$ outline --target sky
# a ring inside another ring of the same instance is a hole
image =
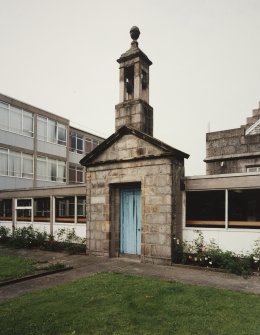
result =
[[[185,163],[186,175],[203,175],[207,169],[203,160],[206,156],[206,132],[237,128],[246,123],[246,118],[252,116],[252,110],[258,108],[260,97],[260,0],[254,0],[102,0],[0,0],[0,92],[6,95],[67,118],[71,120],[71,125],[107,138],[115,131],[115,106],[119,101],[119,65],[116,61],[120,55],[130,48],[131,40],[129,33],[131,27],[137,25],[141,32],[138,42],[140,47],[153,63],[150,69],[150,104],[154,109],[154,136],[172,146],[189,154],[190,158]]]

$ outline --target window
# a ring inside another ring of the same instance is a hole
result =
[[[260,166],[253,166],[251,167],[247,167],[247,172],[260,172]]]
[[[67,141],[66,137],[67,135],[67,131],[66,126],[53,120],[41,116],[37,116],[37,138],[40,140],[48,142],[62,145],[66,146]]]
[[[12,176],[21,177],[21,153],[14,152],[10,151],[9,154],[9,175]]]
[[[0,175],[13,176],[13,177],[26,178],[32,179],[33,177],[33,156],[29,154],[26,154],[22,152],[18,152],[12,151],[8,149],[0,148]]]
[[[45,141],[47,141],[47,118],[42,117],[38,116],[37,119],[37,135],[38,139]]]
[[[56,181],[61,182],[66,182],[66,163],[63,161],[54,160],[47,157],[37,157],[37,179],[40,180]]]
[[[86,223],[86,197],[84,196],[69,196],[67,197],[56,197],[55,213],[56,221],[57,222],[79,223]]]
[[[0,175],[8,175],[8,149],[0,148]]]
[[[86,138],[85,141],[85,153],[88,153],[95,149],[100,143],[99,141],[94,139],[88,138]]]
[[[56,221],[59,222],[67,222],[74,223],[75,219],[75,197],[64,197],[60,198],[56,198],[56,206],[55,213]]]
[[[32,199],[17,199],[16,204],[16,211],[17,221],[30,222],[32,222]]]
[[[16,133],[21,134],[22,132],[22,110],[12,106],[10,106],[10,119],[9,130]]]
[[[33,178],[33,156],[28,154],[22,154],[22,177],[25,178]]]
[[[250,190],[228,190],[228,224],[229,228],[255,228],[260,229],[260,189],[252,189]]]
[[[66,139],[66,135],[67,133],[66,126],[62,124],[57,123],[59,124],[57,124],[58,130],[58,144],[65,145],[66,145],[67,140]]]
[[[0,115],[1,113],[0,125],[1,129],[8,130],[9,130],[9,105],[0,101]]]
[[[260,229],[260,189],[233,189],[235,190],[201,191],[186,192],[186,226],[189,227],[225,228],[230,229],[234,228],[245,229]]]
[[[75,132],[71,132],[70,135],[70,151],[80,153],[78,154],[83,154],[83,136]]]
[[[78,196],[77,199],[77,222],[80,223],[86,223],[86,197],[84,196]]]
[[[49,222],[50,220],[50,198],[35,198],[34,201],[34,221],[43,222]]]
[[[186,192],[186,226],[189,227],[225,227],[225,190],[219,191],[200,191]]]
[[[0,220],[9,221],[13,220],[12,219],[12,199],[2,199],[4,200],[0,200]]]
[[[0,102],[0,111],[1,115],[0,122],[0,128],[12,132],[26,136],[33,137],[33,132],[34,126],[33,119],[33,115],[32,113],[3,102]]]
[[[82,167],[76,166],[69,165],[69,183],[83,183],[84,181],[83,175],[84,176],[83,170],[84,171]]]

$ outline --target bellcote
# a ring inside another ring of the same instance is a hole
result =
[[[130,126],[149,135],[153,136],[153,110],[149,103],[149,67],[152,63],[142,50],[139,48],[137,40],[140,34],[139,28],[135,26],[131,28],[130,33],[132,40],[130,49],[123,53],[117,61],[120,65],[119,69],[120,73],[119,80],[120,91],[119,98],[119,103],[116,107],[116,130],[123,126]]]

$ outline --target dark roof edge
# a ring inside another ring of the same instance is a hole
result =
[[[139,57],[145,61],[149,66],[153,64],[152,62],[144,52],[138,48],[137,50],[131,53],[129,51],[129,53],[127,52],[121,55],[121,56],[117,61],[119,64],[126,61],[130,60],[134,58]]]

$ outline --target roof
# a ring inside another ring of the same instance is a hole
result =
[[[149,65],[152,65],[152,63],[145,53],[138,47],[138,43],[136,42],[132,42],[131,48],[121,55],[121,57],[116,61],[119,63],[125,62],[132,59],[136,57],[140,57],[143,60]]]
[[[159,148],[164,152],[164,156],[174,156],[181,159],[185,158],[189,158],[188,154],[181,151],[172,147],[157,139],[144,133],[137,130],[129,126],[123,126],[114,133],[88,154],[82,159],[80,161],[80,165],[87,166],[92,165],[94,159],[97,157],[107,149],[114,143],[125,135],[131,134],[146,141],[151,144]],[[140,157],[141,160],[145,157]]]

